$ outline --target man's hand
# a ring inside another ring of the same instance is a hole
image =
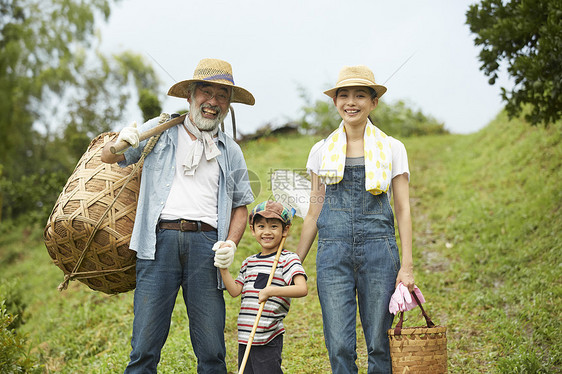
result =
[[[120,141],[124,141],[130,144],[133,148],[137,148],[139,145],[139,141],[140,135],[139,131],[136,126],[138,125],[134,121],[131,125],[124,128],[120,132],[116,141],[117,143]]]
[[[213,251],[215,251],[214,262],[214,266],[218,268],[227,269],[232,263],[234,259],[234,254],[237,248],[235,243],[230,240],[225,241],[220,241],[216,242],[212,248]]]

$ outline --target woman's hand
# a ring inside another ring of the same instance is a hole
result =
[[[401,268],[398,273],[395,285],[395,289],[397,287],[400,282],[402,282],[404,286],[408,288],[409,292],[413,292],[415,283],[414,281],[413,270],[412,268]]]

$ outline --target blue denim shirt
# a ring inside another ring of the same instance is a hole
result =
[[[156,244],[156,228],[162,210],[169,194],[175,171],[175,162],[179,124],[163,132],[154,148],[145,159],[142,172],[139,195],[134,226],[130,243],[130,248],[137,252],[137,258],[151,260],[155,258]],[[232,209],[252,203],[254,199],[250,186],[246,164],[240,147],[234,140],[219,129],[218,136],[218,146],[221,153],[217,158],[219,167],[218,216],[218,240],[225,240],[229,230]],[[130,148],[124,153],[125,159],[118,164],[123,167],[138,162],[147,139],[136,148]],[[155,118],[146,122],[138,128],[141,133],[157,125],[159,118]]]

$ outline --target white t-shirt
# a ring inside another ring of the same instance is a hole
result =
[[[203,154],[193,177],[184,175],[183,170],[184,159],[190,147],[194,145],[197,140],[192,140],[186,130],[181,125],[178,131],[178,144],[176,152],[176,169],[171,189],[164,207],[159,218],[166,220],[184,219],[202,221],[216,228],[218,217],[219,166],[216,159],[207,160]]]
[[[397,176],[406,173],[409,181],[410,177],[407,154],[406,148],[402,142],[390,136],[388,138],[390,142],[392,155],[392,179]],[[314,172],[312,173],[318,174],[322,161],[322,157],[324,150],[328,143],[323,139],[315,144],[310,151],[306,166],[308,173]],[[388,196],[391,197],[391,188],[389,188]]]

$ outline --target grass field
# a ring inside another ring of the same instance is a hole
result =
[[[533,127],[518,120],[510,121],[501,113],[488,127],[474,134],[401,139],[408,149],[411,173],[411,198],[414,234],[415,278],[427,301],[426,309],[436,323],[447,326],[450,373],[553,373],[562,371],[561,317],[562,285],[560,273],[562,269],[562,125],[558,123],[547,128]],[[133,314],[133,292],[111,296],[92,291],[75,281],[62,293],[56,290],[64,275],[52,262],[41,240],[42,227],[29,228],[3,223],[0,229],[0,265],[0,299],[16,299],[21,305],[22,314],[18,334],[26,339],[26,352],[39,373],[121,373],[127,363]],[[327,373],[329,368],[322,332],[322,320],[315,285],[315,250],[314,246],[304,265],[309,277],[309,297],[294,300],[285,324],[284,368],[286,373]],[[303,169],[314,138],[293,136],[258,140],[243,145],[248,167],[260,180],[253,185],[260,192],[256,203],[270,196],[269,173],[276,168]],[[164,350],[159,369],[160,373],[195,373],[195,357],[191,349],[184,304],[179,297],[173,315],[172,329]],[[226,340],[228,370],[235,374],[237,360],[236,323],[239,301],[225,293],[227,308]],[[258,250],[248,233],[241,242],[231,272],[235,273],[243,258]],[[366,373],[366,354],[358,321],[358,364],[361,373]],[[302,219],[296,218],[285,248],[294,249],[301,229]],[[406,326],[422,325],[421,315],[414,311],[407,313]]]

